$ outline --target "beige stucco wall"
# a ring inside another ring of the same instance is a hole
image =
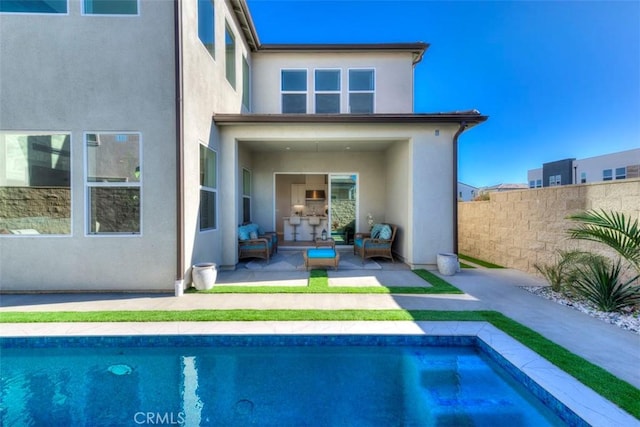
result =
[[[175,127],[173,55],[173,2],[141,1],[139,16],[81,16],[80,1],[70,1],[68,15],[0,14],[0,130],[58,131],[71,133],[71,234],[60,236],[0,236],[0,286],[3,291],[46,290],[171,290],[175,275]],[[126,236],[86,235],[87,207],[86,209],[83,132],[140,132],[142,141],[142,201],[141,234]]]
[[[348,69],[375,69],[375,86],[374,107],[376,113],[413,113],[413,73],[412,54],[407,52],[389,53],[374,52],[316,53],[290,52],[286,53],[266,52],[259,52],[253,55],[254,72],[252,76],[253,98],[253,113],[263,113],[278,114],[282,112],[281,103],[281,69],[307,69],[307,113],[314,113],[314,69],[341,69],[341,113],[348,113]]]
[[[459,252],[477,258],[535,274],[534,263],[554,263],[558,250],[579,249],[606,253],[599,244],[568,239],[566,231],[576,223],[566,219],[568,215],[585,210],[594,209],[621,212],[632,219],[640,219],[640,178],[610,182],[564,186],[525,190],[511,191],[491,194],[490,201],[464,202],[459,203]]]

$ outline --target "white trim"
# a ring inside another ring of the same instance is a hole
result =
[[[85,237],[141,237],[143,234],[143,202],[144,198],[143,189],[144,164],[143,157],[143,139],[142,132],[138,131],[84,131],[82,139],[83,153],[83,181],[85,202],[84,223],[83,227]],[[140,176],[138,182],[88,182],[88,153],[86,139],[88,134],[117,135],[125,134],[130,135],[138,135],[139,141],[138,151],[139,158]],[[139,228],[138,232],[99,232],[92,233],[90,230],[90,215],[91,211],[90,202],[90,188],[138,188],[140,196],[140,207]]]

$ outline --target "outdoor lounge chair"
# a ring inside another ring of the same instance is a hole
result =
[[[249,258],[261,258],[266,259],[268,263],[270,258],[277,250],[277,237],[276,233],[266,233],[258,235],[258,224],[249,224],[238,227],[238,259]]]
[[[397,226],[390,224],[375,224],[370,233],[356,233],[354,237],[354,254],[361,256],[363,264],[366,258],[382,257],[391,259],[393,263],[392,247],[397,231]]]

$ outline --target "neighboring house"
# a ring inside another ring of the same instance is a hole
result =
[[[471,201],[479,195],[479,188],[465,184],[461,182],[458,182],[458,201]]]
[[[502,183],[491,186],[483,187],[479,189],[479,194],[486,194],[494,192],[502,192],[514,190],[519,190],[527,188],[527,184],[519,183]]]
[[[189,280],[190,266],[199,262],[216,262],[220,268],[234,269],[238,261],[238,224],[252,220],[265,230],[283,232],[283,220],[294,209],[292,185],[309,182],[326,191],[326,200],[304,206],[305,210],[325,209],[332,228],[341,197],[350,197],[352,221],[355,231],[368,231],[367,215],[399,226],[394,253],[411,266],[434,265],[437,253],[454,251],[457,244],[457,140],[463,131],[487,119],[477,112],[413,113],[413,72],[429,45],[422,43],[262,45],[244,0],[158,1],[154,0],[84,1],[0,2],[0,154],[0,285],[4,291],[39,290],[171,290]]]
[[[529,188],[534,188],[563,185],[588,183],[640,177],[640,148],[577,160],[572,158],[546,163],[540,168],[528,171]]]

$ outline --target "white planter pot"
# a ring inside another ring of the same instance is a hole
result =
[[[443,275],[448,275],[446,276],[454,275],[459,269],[459,263],[457,255],[452,253],[439,253],[437,256],[437,263],[438,271]]]
[[[217,265],[214,263],[203,263],[199,264],[193,265],[192,270],[192,280],[194,285],[197,290],[206,290],[210,289],[214,286],[217,276]]]

